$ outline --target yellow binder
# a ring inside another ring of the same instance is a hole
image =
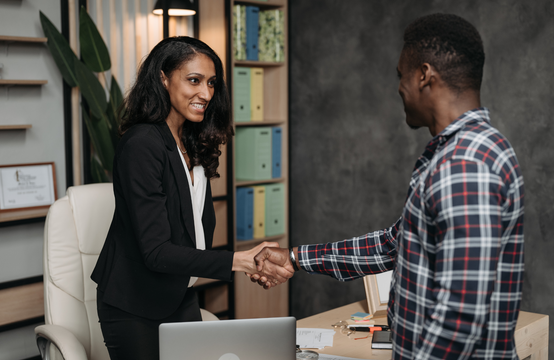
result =
[[[251,68],[251,102],[251,121],[264,121],[264,105],[263,107],[264,99],[264,68]]]
[[[266,192],[265,186],[251,186],[254,190],[254,217],[253,222],[254,226],[253,235],[254,239],[260,239],[265,237],[265,190]]]

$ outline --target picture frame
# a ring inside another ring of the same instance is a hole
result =
[[[46,162],[44,163],[14,164],[10,165],[0,165],[0,213],[13,212],[24,210],[30,210],[47,209],[56,201],[57,197],[55,169],[55,162]]]
[[[392,276],[392,270],[386,272],[374,275],[368,275],[364,277],[364,284],[368,306],[369,313],[374,317],[377,316],[386,316],[387,310],[390,287]]]

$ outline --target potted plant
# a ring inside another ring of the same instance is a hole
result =
[[[119,121],[124,110],[122,109],[123,98],[121,90],[114,76],[109,83],[105,72],[111,68],[111,62],[108,50],[95,24],[85,9],[81,6],[79,20],[79,33],[81,60],[75,55],[68,42],[47,17],[40,11],[40,19],[43,31],[48,40],[47,46],[63,78],[69,86],[79,88],[82,95],[81,109],[86,126],[91,139],[91,173],[93,182],[111,182],[115,148],[119,139],[118,131]],[[106,89],[98,79],[98,76],[103,76]]]

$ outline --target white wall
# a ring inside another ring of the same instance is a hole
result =
[[[13,131],[0,131],[0,164],[55,162],[58,196],[64,196],[66,188],[62,78],[49,52],[44,44],[25,45],[14,43],[8,44],[0,42],[0,62],[3,66],[0,75],[5,79],[25,79],[48,80],[48,84],[41,87],[0,87],[0,125],[17,124],[32,124],[32,129]],[[0,283],[30,277],[42,275],[43,222],[0,228]],[[0,35],[43,37],[39,16],[40,10],[61,30],[61,15],[60,0],[12,0],[0,2]],[[34,325],[28,327],[0,333],[0,360],[23,359],[38,355],[33,332]]]

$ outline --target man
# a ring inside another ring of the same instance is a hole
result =
[[[523,180],[514,151],[504,136],[490,125],[488,109],[480,107],[480,90],[484,60],[482,41],[476,29],[464,19],[454,15],[434,14],[417,19],[405,30],[403,47],[397,69],[400,80],[399,92],[404,104],[407,124],[412,128],[427,127],[433,137],[415,165],[402,215],[390,228],[335,243],[307,245],[292,249],[265,248],[256,258],[260,271],[268,260],[289,270],[301,268],[308,272],[326,274],[343,281],[393,269],[390,298],[388,306],[388,319],[393,335],[393,359],[441,359],[448,358],[517,359],[514,335],[520,304],[523,275]],[[276,285],[257,275],[252,277],[267,288]]]

